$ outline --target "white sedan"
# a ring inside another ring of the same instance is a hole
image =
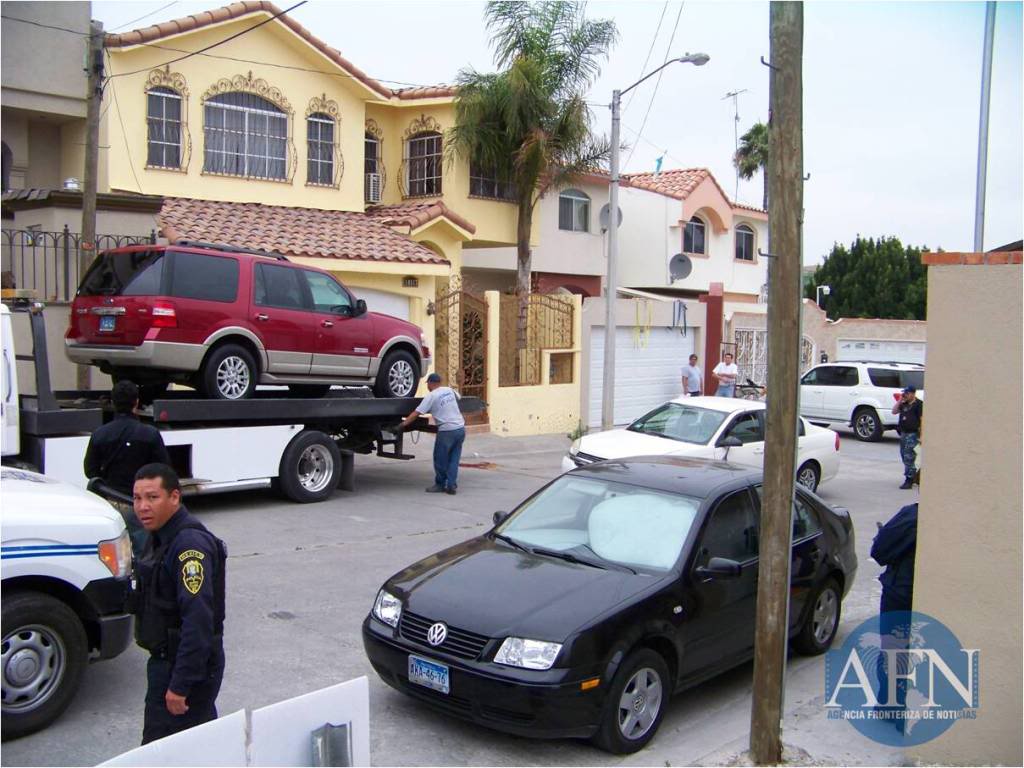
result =
[[[709,396],[677,398],[662,405],[641,417],[625,428],[585,435],[574,442],[561,464],[565,471],[601,460],[644,455],[674,455],[723,460],[762,469],[765,449],[764,435],[765,406],[763,402]],[[813,425],[799,418],[797,482],[812,490],[837,474],[840,462],[839,455],[840,441],[837,432]]]

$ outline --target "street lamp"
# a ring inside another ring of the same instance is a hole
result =
[[[618,212],[620,119],[621,97],[672,63],[693,64],[701,67],[711,59],[706,53],[688,54],[668,61],[625,89],[613,91],[611,108],[612,116],[610,169],[611,180],[610,184],[607,281],[602,413],[602,429],[607,430],[614,426],[614,400],[616,321],[615,314],[617,293],[616,288],[616,263],[618,252],[617,220]]]
[[[821,307],[821,295],[829,296],[831,291],[830,286],[828,285],[819,285],[816,289],[816,302],[820,310]]]

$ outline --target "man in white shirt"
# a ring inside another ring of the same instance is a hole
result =
[[[428,394],[410,415],[401,422],[401,429],[406,428],[422,415],[432,414],[438,429],[435,439],[433,458],[435,473],[435,484],[425,490],[429,493],[446,493],[450,495],[456,495],[458,470],[465,436],[465,421],[458,404],[458,394],[448,387],[441,386],[441,376],[435,372],[430,374],[426,380]]]
[[[700,396],[702,392],[702,373],[697,365],[698,357],[696,354],[690,354],[688,365],[682,368],[682,378],[683,392],[684,396]]]
[[[727,352],[723,356],[723,360],[715,366],[712,373],[718,383],[716,396],[725,397],[734,397],[735,393],[736,380],[738,376],[738,369],[737,365],[733,363],[733,355]]]

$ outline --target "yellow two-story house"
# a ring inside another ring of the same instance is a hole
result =
[[[296,261],[333,271],[374,309],[406,318],[420,325],[433,338],[432,302],[448,286],[460,283],[463,248],[514,244],[516,211],[506,188],[464,160],[446,161],[443,133],[453,125],[455,92],[447,86],[392,89],[372,78],[269,2],[242,2],[177,20],[106,37],[107,68],[101,122],[101,190],[164,196],[159,222],[164,237],[229,243],[281,251]]]

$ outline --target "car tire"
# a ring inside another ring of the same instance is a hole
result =
[[[813,461],[807,461],[799,467],[796,477],[797,482],[805,488],[813,492],[816,491],[820,482],[821,472],[817,463]]]
[[[314,399],[324,398],[331,389],[331,385],[288,385],[289,397],[295,398]]]
[[[57,718],[72,700],[81,683],[87,660],[88,648],[85,630],[77,614],[64,602],[40,592],[22,592],[4,596],[2,611],[2,657],[4,701],[2,707],[2,740],[20,737],[41,729]]]
[[[419,381],[418,363],[410,352],[402,350],[395,350],[386,355],[379,369],[374,387],[375,396],[390,398],[402,398],[415,396]]]
[[[883,432],[882,423],[875,408],[869,406],[865,406],[856,410],[853,416],[852,425],[855,435],[859,440],[867,442],[876,442],[880,440]]]
[[[334,440],[321,431],[308,430],[301,433],[288,445],[281,459],[278,478],[281,491],[288,499],[300,503],[310,503],[326,500],[339,485],[341,465],[340,451]]]
[[[209,353],[203,367],[201,375],[202,391],[208,398],[222,400],[240,400],[250,398],[256,386],[257,370],[255,362],[249,351],[240,345],[226,344]]]
[[[798,633],[793,640],[793,648],[803,655],[819,655],[828,650],[832,643],[840,623],[842,594],[838,583],[834,577],[829,577],[814,591],[807,607],[807,615]]]
[[[612,682],[604,707],[599,729],[592,739],[593,743],[600,748],[614,754],[629,754],[639,751],[652,740],[662,721],[669,701],[672,688],[667,665],[660,654],[648,648],[641,648],[630,654],[621,665]]]

